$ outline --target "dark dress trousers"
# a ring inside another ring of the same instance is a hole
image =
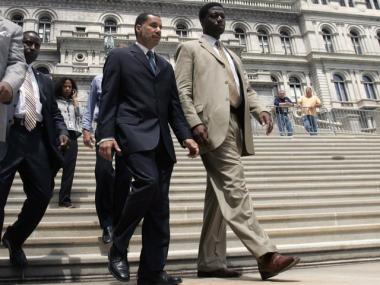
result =
[[[160,56],[156,55],[156,71],[153,72],[143,51],[136,44],[126,48],[114,49],[109,55],[105,64],[102,87],[103,92],[100,107],[97,130],[98,141],[107,138],[115,138],[122,150],[127,169],[133,178],[130,192],[126,199],[120,219],[114,230],[114,246],[122,253],[126,252],[131,238],[139,222],[144,219],[142,230],[142,249],[140,259],[139,273],[140,277],[159,272],[163,269],[166,261],[170,237],[169,228],[169,201],[168,196],[171,173],[176,159],[169,127],[170,125],[180,143],[192,136],[180,105],[174,73],[170,64]],[[118,186],[115,191],[122,191]]]
[[[16,171],[18,171],[23,182],[23,188],[27,197],[16,222],[7,229],[8,238],[13,245],[17,246],[22,245],[38,224],[42,218],[45,212],[52,195],[52,178],[61,166],[63,160],[62,156],[57,147],[59,135],[62,134],[68,135],[67,129],[54,97],[54,90],[52,81],[46,76],[33,69],[38,85],[40,94],[40,101],[42,105],[42,111],[43,121],[37,124],[37,127],[29,133],[20,121],[15,119],[9,130],[6,145],[6,152],[4,157],[0,162],[0,233],[3,227],[4,217],[4,209]]]

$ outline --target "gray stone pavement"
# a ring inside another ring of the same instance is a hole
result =
[[[219,279],[209,278],[205,279],[191,278],[184,278],[182,285],[246,285],[278,283],[282,283],[288,285],[380,285],[380,261],[377,262],[353,263],[338,265],[328,265],[313,267],[298,267],[275,277],[266,282],[261,281],[259,274],[255,273],[244,274],[240,279]],[[136,285],[136,281],[125,283],[112,280],[106,281],[97,281],[73,283],[65,283],[65,284],[88,285],[119,285],[123,284],[132,285]]]

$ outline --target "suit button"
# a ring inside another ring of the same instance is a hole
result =
[[[225,81],[225,84],[228,84],[228,81]]]
[[[229,101],[229,98],[227,96],[226,101]]]

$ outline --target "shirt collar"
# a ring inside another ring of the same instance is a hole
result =
[[[149,50],[149,49],[144,46],[138,42],[136,42],[136,45],[142,50],[145,55],[146,55]],[[151,52],[155,53],[155,49],[154,48],[150,50],[153,51]]]
[[[215,47],[215,43],[218,42],[216,41],[218,40],[213,37],[209,35],[205,34],[203,34],[202,37],[213,47]]]

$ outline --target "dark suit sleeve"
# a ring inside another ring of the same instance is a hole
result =
[[[120,92],[120,62],[119,55],[116,51],[117,49],[110,52],[108,56],[104,67],[102,85],[102,90],[101,101],[99,105],[99,110],[96,134],[97,142],[105,138],[115,138],[115,123],[117,110],[118,96]]]
[[[68,136],[68,131],[62,115],[58,107],[54,93],[54,86],[52,81],[48,78],[44,77],[44,81],[45,81],[48,87],[48,91],[51,98],[51,106],[50,110],[53,121],[53,124],[55,128],[57,135],[64,135]]]
[[[172,73],[171,80],[172,84],[171,101],[170,108],[168,116],[169,123],[180,144],[186,139],[193,138],[188,124],[180,104],[176,82],[174,72],[170,66],[170,72]]]

